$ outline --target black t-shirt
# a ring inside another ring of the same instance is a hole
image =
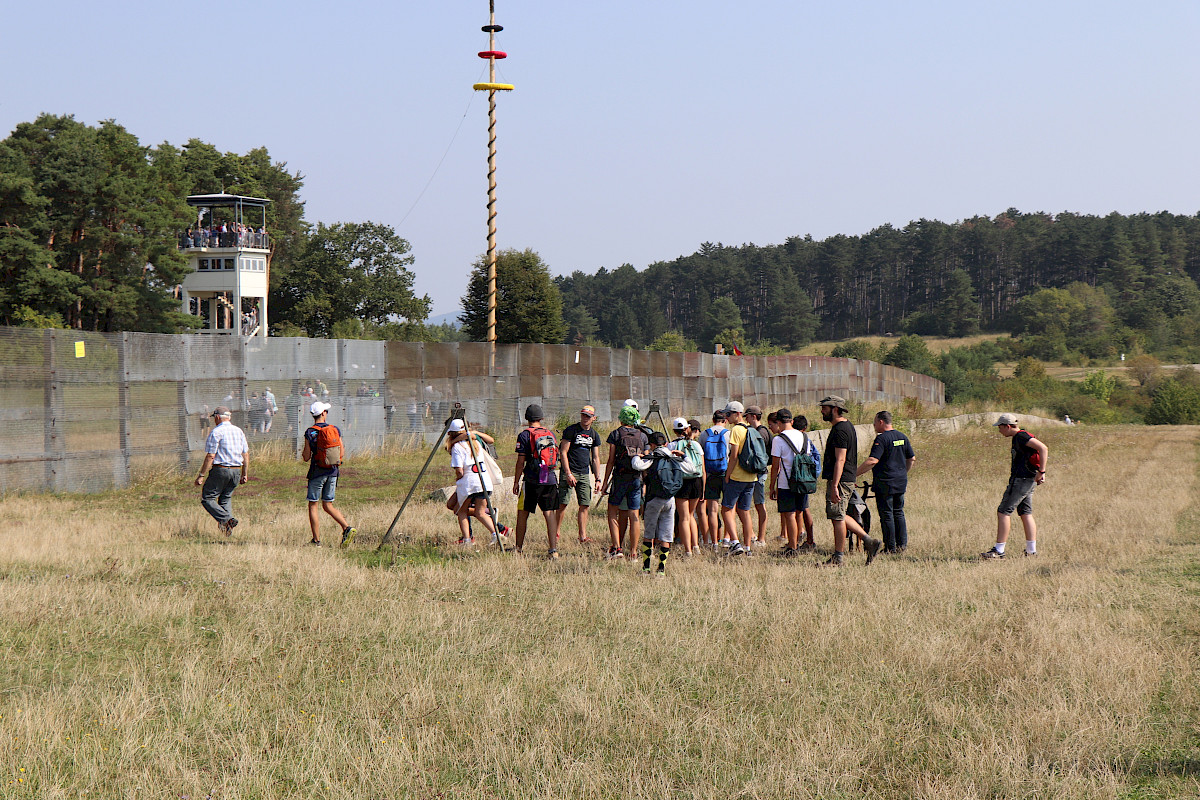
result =
[[[567,427],[563,432],[562,443],[570,445],[567,455],[568,465],[571,472],[576,474],[589,473],[593,449],[599,446],[600,438],[594,429],[586,429],[578,422]]]
[[[827,439],[826,447],[822,465],[822,478],[831,481],[836,464],[835,448],[842,448],[846,450],[846,458],[840,476],[840,482],[854,482],[857,468],[857,433],[853,425],[848,420],[843,420],[836,423],[832,428]]]
[[[879,461],[872,469],[873,478],[877,493],[894,494],[901,494],[906,491],[907,477],[907,460],[916,457],[908,437],[899,431],[891,430],[878,434],[873,442],[869,456]]]
[[[532,449],[530,429],[525,427],[517,436],[515,453],[527,456],[523,472],[526,486],[535,486],[540,484],[540,461]],[[551,470],[548,483],[557,484],[557,471]]]
[[[614,474],[631,475],[639,475],[640,473],[632,467],[631,458],[627,453],[627,446],[636,447],[639,453],[643,453],[649,448],[649,441],[647,435],[637,428],[623,425],[611,431],[605,442],[616,447],[616,456],[614,464]],[[623,434],[628,439],[627,444],[622,443]]]
[[[1038,452],[1027,444],[1032,437],[1029,433],[1020,429],[1011,439],[1011,452],[1012,456],[1010,477],[1025,480],[1036,478],[1037,472],[1029,463],[1030,457]]]

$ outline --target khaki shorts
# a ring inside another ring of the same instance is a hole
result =
[[[856,487],[855,481],[843,481],[838,484],[840,498],[840,502],[835,504],[830,499],[832,482],[827,481],[826,502],[826,518],[833,521],[844,520],[847,515],[850,499]]]

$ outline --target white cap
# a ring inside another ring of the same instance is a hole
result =
[[[635,409],[639,409],[638,403],[634,399],[630,398],[624,401],[623,407],[631,407]]]
[[[688,427],[688,423],[686,419],[681,417],[676,417],[678,418],[674,418],[672,424],[673,430],[680,431],[685,429]]]
[[[331,409],[331,405],[325,402],[317,401],[310,406],[310,414],[315,417]]]
[[[455,418],[451,421],[448,427],[448,432],[460,432],[465,430],[464,420]]]

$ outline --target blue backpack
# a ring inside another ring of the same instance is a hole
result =
[[[724,474],[728,467],[728,430],[717,431],[712,428],[705,430],[701,443],[704,453],[704,461],[705,471],[709,474]]]

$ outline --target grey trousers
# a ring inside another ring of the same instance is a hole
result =
[[[240,481],[240,468],[235,468],[213,466],[210,471],[203,485],[201,504],[206,511],[219,523],[224,524],[233,518],[231,503],[232,496]]]

